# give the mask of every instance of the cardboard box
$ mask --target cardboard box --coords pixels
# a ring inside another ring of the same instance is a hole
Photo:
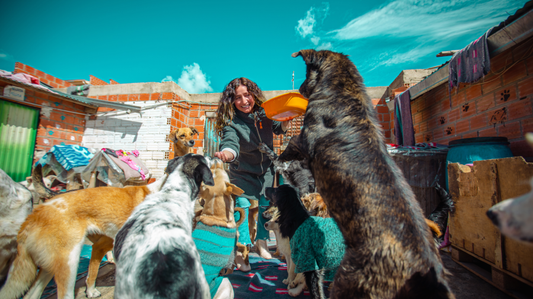
[[[529,179],[533,176],[533,163],[527,163],[521,156],[508,158],[475,161],[472,167],[451,162],[448,166],[450,192],[455,204],[455,210],[450,219],[449,225],[450,239],[452,246],[465,251],[490,264],[497,269],[524,279],[533,284],[533,245],[505,237],[492,223],[486,214],[487,210],[494,205],[506,199],[517,197],[530,191]]]

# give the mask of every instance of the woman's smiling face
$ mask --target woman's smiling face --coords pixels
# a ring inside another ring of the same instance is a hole
[[[244,113],[251,113],[254,106],[254,99],[252,94],[248,92],[248,90],[246,86],[245,85],[241,85],[236,88],[236,90],[234,102],[235,107],[240,111]]]

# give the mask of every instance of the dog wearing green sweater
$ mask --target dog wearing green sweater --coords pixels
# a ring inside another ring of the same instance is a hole
[[[240,215],[239,222],[236,224],[234,215],[235,211],[232,195],[238,196],[244,193],[243,190],[229,182],[229,177],[224,169],[221,161],[214,158],[211,162],[211,169],[215,183],[214,186],[202,185],[199,195],[205,202],[201,213],[197,220],[196,227],[192,234],[196,246],[200,255],[202,265],[211,294],[211,298],[233,298],[233,288],[228,279],[221,276],[221,270],[228,267],[232,268],[235,256],[237,227],[244,221],[244,212],[241,208],[236,210]]]

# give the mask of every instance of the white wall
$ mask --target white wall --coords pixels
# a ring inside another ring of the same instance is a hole
[[[127,113],[123,111],[115,111],[104,113],[98,113],[97,120],[92,120],[86,119],[86,128],[81,146],[100,149],[105,148],[116,150],[122,149],[127,151],[138,150],[140,153],[140,158],[155,178],[160,178],[163,174],[169,158],[165,159],[165,153],[170,151],[170,142],[165,140],[170,131],[170,124],[167,124],[167,119],[171,118],[172,112],[171,103],[149,101],[147,102],[126,102],[143,108],[141,115],[138,113]]]

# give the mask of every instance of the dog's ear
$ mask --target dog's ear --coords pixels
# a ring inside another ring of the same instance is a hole
[[[192,127],[190,127],[191,130],[193,134],[199,135],[199,133],[196,128]]]
[[[176,135],[179,129],[172,131],[171,132],[169,136],[169,140],[172,142],[176,142],[177,140]]]
[[[179,156],[174,158],[168,162],[167,166],[164,171],[165,173],[170,174],[175,170],[177,166],[179,161],[182,158]]]
[[[227,191],[229,194],[233,194],[239,196],[243,194],[244,192],[245,191],[235,185],[228,182],[226,182]]]
[[[206,164],[202,163],[201,163],[195,168],[194,173],[195,181],[200,185],[202,181],[203,183],[209,186],[214,186],[214,181],[212,173],[210,169]]]
[[[317,51],[316,51],[313,49],[309,49],[305,50],[301,50],[292,54],[291,56],[295,58],[299,56],[301,56],[306,64],[312,63],[315,59],[315,58]]]

